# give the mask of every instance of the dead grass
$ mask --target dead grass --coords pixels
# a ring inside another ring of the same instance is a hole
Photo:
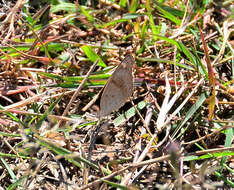
[[[233,4],[229,1],[217,1],[209,2],[201,1],[197,4],[192,1],[145,1],[88,1],[55,2],[51,0],[47,4],[40,1],[31,1],[18,0],[10,2],[3,1],[0,5],[0,80],[0,102],[1,106],[0,129],[1,146],[0,157],[0,189],[208,189],[230,189],[234,187],[233,178],[234,169],[233,160],[234,151],[233,142],[234,105],[233,70],[234,61],[233,44]],[[135,58],[134,71],[134,94],[119,110],[100,120],[97,116],[99,108],[101,89],[110,76],[110,71],[129,53]]]

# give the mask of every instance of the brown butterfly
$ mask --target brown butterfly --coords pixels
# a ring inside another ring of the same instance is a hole
[[[133,57],[129,53],[118,66],[113,73],[107,82],[103,90],[100,101],[100,111],[99,116],[101,117],[105,116],[109,114],[113,111],[118,110],[127,100],[132,94],[133,92],[133,80],[132,69],[134,62],[135,62]]]

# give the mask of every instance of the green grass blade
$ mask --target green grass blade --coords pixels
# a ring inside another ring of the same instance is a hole
[[[21,190],[23,190],[24,189],[22,185],[21,185],[24,180],[26,180],[27,176],[25,176],[21,177],[21,178],[17,180],[12,184],[8,187],[8,190],[12,190],[17,188],[17,187]]]
[[[131,13],[135,13],[138,6],[138,0],[132,0],[129,8],[129,12]]]
[[[15,181],[17,180],[17,178],[15,174],[14,173],[14,172],[8,164],[3,158],[0,158],[1,161],[4,166],[7,170],[9,174],[10,175],[12,180]]]
[[[42,123],[46,118],[47,116],[54,108],[62,98],[62,96],[60,97],[55,101],[52,103],[51,103],[49,107],[46,111],[40,118],[35,127],[37,129],[39,129],[41,127]]]
[[[82,46],[81,48],[89,59],[94,63],[95,62],[98,60],[99,60],[98,65],[102,67],[106,67],[106,65],[103,61],[90,46]]]
[[[119,23],[125,22],[129,20],[127,19],[122,18],[120,19],[114,20],[104,24],[96,25],[97,28],[104,28],[115,25]]]
[[[182,21],[166,10],[161,7],[162,6],[156,5],[156,8],[163,14],[161,15],[173,22],[177,25],[181,25],[181,23]]]
[[[184,159],[184,161],[201,160],[212,158],[216,158],[230,156],[230,157],[234,156],[234,152],[230,152],[226,151],[227,152],[222,152],[212,153],[211,155],[211,153],[199,156],[194,156],[196,155],[192,156],[186,156]]]
[[[146,14],[136,13],[129,13],[125,14],[122,18],[123,19],[136,19],[136,18],[144,16]]]
[[[153,17],[151,13],[147,16],[149,16],[149,23],[152,31],[153,39],[156,40],[157,40],[157,37],[156,36],[160,33],[157,31],[157,27],[155,25]]]
[[[120,0],[119,4],[122,8],[126,7],[127,3],[127,0]]]
[[[119,126],[120,125],[128,120],[136,114],[136,111],[134,107],[132,107],[123,114],[122,114],[113,121],[115,127]],[[141,110],[148,104],[144,101],[142,101],[137,104],[137,109]]]
[[[24,189],[21,185],[22,180],[18,181],[16,175],[15,176],[14,172],[8,164],[3,158],[0,158],[0,160],[8,172],[11,177],[11,178],[14,183],[7,188],[10,189],[15,189],[17,187],[22,190]],[[25,178],[20,178],[23,179]]]
[[[79,6],[79,7],[81,11],[88,20],[92,23],[94,22],[94,19],[92,15],[88,13],[90,12],[86,11],[85,7],[83,6]]]
[[[175,63],[173,61],[163,59],[153,58],[136,58],[142,62],[156,62],[169,64],[174,65]],[[176,63],[176,66],[177,66],[190,70],[194,70],[194,68],[188,65],[183,64],[179,63]]]
[[[11,113],[10,112],[6,112],[4,113],[14,121],[20,124],[24,127],[26,128],[28,126],[24,123],[17,117]],[[4,107],[0,105],[0,110],[4,110]]]
[[[194,66],[195,68],[197,65],[197,61],[195,56],[189,51],[187,47],[182,44],[181,42],[177,42],[176,40],[165,37],[164,36],[156,35],[158,38],[167,42],[176,46],[177,46],[178,49],[183,52],[190,61]]]
[[[196,102],[188,111],[185,116],[184,120],[182,122],[178,127],[172,136],[175,137],[179,130],[186,124],[189,119],[193,117],[193,116],[196,112],[202,105],[205,102],[206,98],[207,98],[205,93],[202,93],[201,95]],[[183,133],[181,133],[175,138],[178,138],[187,130],[187,127],[183,132]]]
[[[52,13],[56,13],[62,11],[68,12],[70,13],[74,13],[78,10],[77,9],[76,5],[72,3],[68,3],[62,2],[60,0],[60,4],[55,5],[51,5],[51,9],[50,10]]]
[[[229,128],[225,130],[225,136],[226,134],[225,142],[224,146],[227,147],[231,147],[232,145],[233,137],[234,133],[234,129],[233,128]],[[224,163],[225,165],[227,158],[228,157],[223,157],[221,161],[221,164],[222,168],[220,172],[222,171]]]

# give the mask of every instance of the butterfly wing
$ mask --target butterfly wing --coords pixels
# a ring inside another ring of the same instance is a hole
[[[133,57],[131,55],[127,55],[117,68],[109,79],[105,87],[101,97],[100,104],[100,118],[109,114],[113,111],[119,109],[133,93],[133,81],[132,68],[134,61]]]

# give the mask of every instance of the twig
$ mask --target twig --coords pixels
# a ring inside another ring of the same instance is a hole
[[[167,139],[168,138],[171,127],[172,126],[167,126],[166,133],[166,134],[162,141],[159,141],[161,142],[157,144],[155,148],[159,148],[163,143],[164,145],[164,143]]]
[[[9,25],[9,29],[6,36],[4,38],[3,42],[6,42],[4,41],[10,38],[8,37],[12,36],[10,35],[15,33],[15,31],[14,24],[16,20],[15,17],[17,13],[17,12],[21,7],[22,9],[23,3],[24,5],[24,0],[18,0],[15,5],[12,9],[10,13],[7,16],[4,21],[1,22],[4,24],[5,24]],[[2,30],[2,26],[0,29]],[[10,26],[9,24],[10,22]]]
[[[143,130],[142,129],[139,141],[136,146],[136,150],[135,155],[133,161],[133,163],[137,163],[137,162],[139,158],[142,145],[141,146],[142,140],[142,138],[145,133],[146,133],[146,129],[144,127]],[[131,178],[134,173],[135,172],[131,172],[127,173],[124,177],[122,183],[121,181],[121,185],[126,185],[126,184],[130,185],[132,183]]]
[[[86,75],[84,79],[83,79],[81,83],[73,95],[64,111],[62,115],[62,116],[66,116],[68,112],[70,107],[71,107],[71,105],[78,95],[78,94],[81,90],[85,84],[87,82],[88,78],[95,68],[99,60],[96,60],[96,61],[92,66]],[[62,120],[61,122],[60,120],[57,126],[60,126],[62,124]]]
[[[155,107],[156,106],[152,105],[148,108],[146,115],[145,120],[142,118],[144,126],[145,127],[144,129],[141,133],[141,137],[145,134],[145,128],[151,135],[152,138],[151,141],[155,139],[155,135],[154,137],[150,132],[149,128],[148,128],[151,118],[153,114],[153,111]],[[151,148],[152,143],[150,142],[141,154],[140,156],[140,150],[139,152],[141,145],[141,138],[140,139],[137,146],[138,147],[134,158],[133,163],[137,163],[141,161],[146,155],[148,153],[150,146]],[[134,177],[132,178],[136,179],[138,175],[144,171],[147,167],[147,166],[143,168],[138,172],[137,173],[131,172],[129,172],[124,178],[124,179],[121,184],[124,185],[126,184],[131,185],[133,181],[131,178],[134,174]],[[137,109],[135,110],[139,112],[139,111]],[[141,113],[138,113],[138,114],[139,115]],[[133,102],[132,103],[134,106]]]
[[[25,106],[36,101],[43,100],[41,101],[46,101],[44,100],[48,99],[52,97],[48,95],[49,96],[44,96],[47,94],[49,94],[56,91],[56,89],[51,89],[53,90],[49,90],[42,93],[26,99],[16,103],[12,104],[8,106],[5,106],[3,109],[5,110],[0,110],[0,112],[5,112],[11,109],[12,109]],[[56,98],[58,95],[59,94],[56,94]],[[69,93],[71,93],[70,91]]]
[[[146,165],[156,163],[162,161],[168,160],[170,157],[170,155],[166,155],[166,156],[159,157],[154,159],[149,160],[134,164],[132,164],[118,171],[114,172],[111,174],[107,176],[106,176],[94,181],[93,182],[81,187],[82,188],[78,188],[78,190],[83,190],[94,186],[104,181],[105,180],[109,179],[117,175],[122,173],[127,170],[133,168],[141,167]]]
[[[166,121],[167,122],[165,122],[163,127],[167,125],[171,120],[184,106],[191,97],[196,91],[201,84],[204,80],[203,77],[198,83],[194,89],[192,91],[180,105],[171,115]],[[177,128],[175,132],[173,133],[172,138],[174,138],[176,134],[180,129],[180,128],[181,127]]]
[[[145,148],[137,160],[136,163],[132,163],[134,164],[138,164],[139,163],[145,158],[151,147],[154,141],[157,136],[158,135],[154,134],[151,139],[150,141]],[[128,172],[127,176],[124,177],[124,181],[120,184],[122,185],[127,184],[129,181],[131,177],[134,173],[134,171],[133,171],[129,173]],[[130,185],[129,183],[128,185]]]
[[[81,90],[85,84],[87,82],[88,78],[95,68],[99,60],[96,60],[96,61],[92,66],[88,72],[85,77],[82,81],[81,83],[73,95],[67,106],[64,111],[62,115],[63,116],[64,116],[68,113],[69,109],[71,106],[71,105],[78,95],[78,94]]]
[[[98,94],[96,94],[93,98],[86,106],[82,108],[82,111],[85,112],[95,103],[100,96],[100,95],[103,91],[104,90],[100,90]]]
[[[135,109],[143,124],[147,131],[150,135],[152,137],[153,136],[149,128],[141,114],[131,99],[131,103]]]
[[[36,116],[41,116],[44,114],[36,113],[32,113],[28,111],[26,111],[15,109],[9,109],[7,110],[0,110],[0,113],[6,112],[6,111],[11,113],[15,113],[19,115],[23,115]],[[74,123],[81,123],[82,121],[82,119],[75,119],[67,117],[61,116],[50,114],[49,114],[46,116],[50,119],[51,119],[55,118],[53,119],[68,121]]]
[[[221,131],[225,130],[229,128],[234,128],[234,127],[228,126],[224,126],[224,127],[217,130],[213,132],[202,137],[192,141],[188,142],[181,143],[183,144],[181,145],[186,145],[193,144],[205,139],[214,135],[221,132]]]

